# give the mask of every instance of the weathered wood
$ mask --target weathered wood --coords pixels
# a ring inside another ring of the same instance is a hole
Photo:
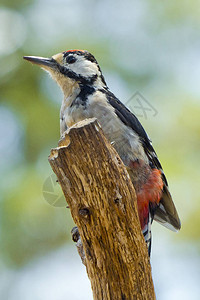
[[[87,271],[91,284],[93,292],[93,296],[95,300],[106,300],[155,299],[154,289],[151,274],[151,268],[148,256],[147,249],[140,227],[137,210],[137,206],[135,192],[127,171],[120,158],[112,146],[106,139],[99,125],[96,120],[91,119],[78,123],[67,131],[64,138],[59,143],[59,147],[51,150],[49,161],[53,170],[57,176],[71,211],[72,216],[78,228],[81,238],[85,255],[85,262]]]

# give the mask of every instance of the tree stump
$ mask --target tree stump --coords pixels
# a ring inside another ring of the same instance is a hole
[[[58,179],[70,209],[74,221],[78,228],[80,235],[85,255],[85,263],[89,279],[90,279],[93,293],[94,300],[110,300],[155,299],[155,295],[151,273],[151,268],[146,245],[141,231],[137,209],[137,204],[135,191],[126,168],[115,150],[105,137],[99,123],[94,119],[87,119],[76,124],[67,130],[64,137],[60,140],[57,148],[51,150],[49,161],[52,168]]]

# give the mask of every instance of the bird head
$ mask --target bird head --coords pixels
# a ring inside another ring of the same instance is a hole
[[[53,79],[58,83],[65,94],[74,86],[81,85],[90,85],[94,86],[105,87],[106,85],[105,81],[100,68],[94,56],[85,50],[70,50],[51,56],[53,57],[48,58],[33,56],[24,56],[24,59],[30,61],[30,62],[39,66],[46,71],[49,72]]]

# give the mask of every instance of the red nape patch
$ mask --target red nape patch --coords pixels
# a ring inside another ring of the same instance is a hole
[[[71,50],[67,50],[66,52],[77,52],[77,51],[81,52],[85,52],[85,50],[75,49]]]
[[[148,221],[149,207],[149,203],[156,204],[158,204],[160,200],[162,195],[163,183],[161,176],[161,171],[157,169],[152,169],[152,171],[149,176],[148,180],[141,188],[137,193],[137,199],[138,209],[141,227],[143,229],[145,225],[146,225]]]

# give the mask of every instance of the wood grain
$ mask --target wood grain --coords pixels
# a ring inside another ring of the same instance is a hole
[[[76,124],[68,130],[57,148],[51,150],[49,161],[53,170],[57,176],[68,204],[70,208],[72,216],[78,228],[81,238],[85,255],[85,262],[88,275],[91,282],[94,300],[104,300],[155,299],[155,296],[151,273],[151,268],[145,242],[140,228],[135,191],[125,166],[111,144],[107,141],[99,124],[93,119],[88,119]]]

